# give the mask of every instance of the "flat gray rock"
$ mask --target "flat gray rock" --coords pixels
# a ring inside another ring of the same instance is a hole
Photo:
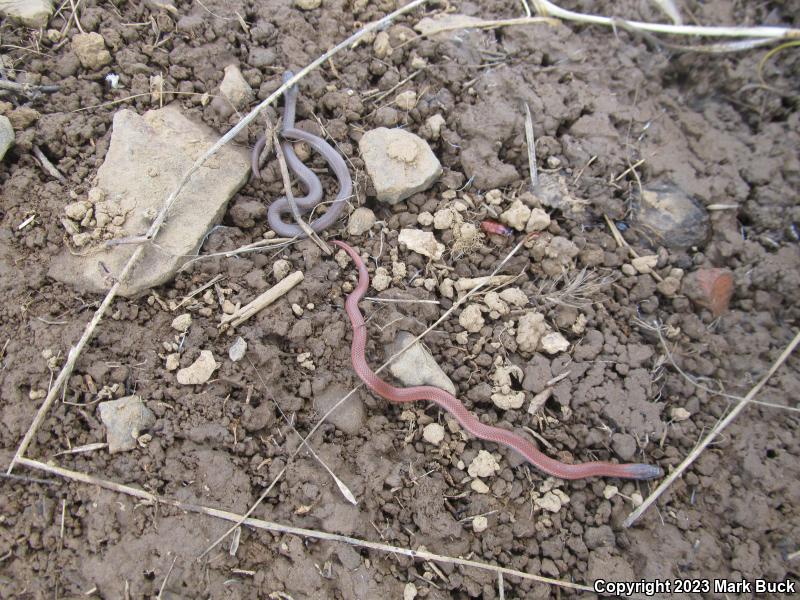
[[[140,115],[126,109],[115,114],[110,145],[104,163],[98,170],[96,187],[89,191],[87,199],[89,215],[78,222],[69,218],[61,219],[76,248],[65,248],[51,263],[49,276],[88,292],[102,292],[108,289],[136,248],[133,244],[104,245],[107,240],[133,237],[145,234],[168,196],[191,166],[219,137],[214,131],[185,117],[177,107],[169,106]],[[122,287],[120,295],[135,296],[171,279],[180,267],[195,254],[208,231],[221,220],[230,198],[246,183],[249,172],[249,158],[246,150],[226,145],[213,156],[193,175],[176,200],[154,244],[147,244],[142,256]]]
[[[0,116],[0,160],[2,160],[8,150],[15,142],[15,134],[9,119],[5,116]]]
[[[430,187],[442,173],[442,167],[426,142],[418,136],[402,129],[389,129],[381,127],[365,133],[359,141],[359,148],[367,170],[375,188],[377,199],[390,204],[394,204]]]
[[[365,415],[364,404],[360,392],[356,392],[349,397],[333,412],[328,416],[327,420],[343,432],[352,435],[358,433],[365,421]],[[324,388],[321,392],[314,394],[314,406],[320,417],[328,411],[350,392],[350,388],[340,383],[332,383]]]
[[[429,385],[437,387],[455,395],[456,391],[455,386],[423,345],[417,342],[407,350],[389,365],[389,369],[393,376],[407,386]],[[393,356],[411,342],[416,336],[404,331],[399,331],[393,343],[387,349],[389,356]]]
[[[139,396],[133,395],[116,400],[103,402],[99,404],[100,417],[107,430],[107,440],[110,453],[132,450],[137,447],[137,438],[146,430],[155,425],[155,416],[144,404]]]

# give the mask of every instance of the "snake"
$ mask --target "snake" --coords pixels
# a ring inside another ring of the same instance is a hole
[[[288,140],[297,140],[305,142],[323,157],[338,180],[339,191],[326,213],[309,223],[312,231],[319,232],[329,227],[337,220],[343,209],[346,201],[352,194],[352,180],[347,166],[341,155],[322,138],[295,127],[295,117],[298,88],[297,83],[286,91],[281,135],[285,139],[281,144],[288,168],[293,172],[306,191],[305,196],[294,197],[295,203],[301,213],[309,212],[320,203],[323,195],[322,185],[317,175],[302,162],[296,154],[292,145]],[[292,219],[292,210],[288,199],[284,196],[272,202],[269,207],[267,217],[270,228],[281,237],[307,237],[301,226],[294,223],[287,223],[284,219],[285,215]],[[259,158],[268,138],[266,132],[255,144],[251,157],[251,164],[254,174],[260,179]],[[283,75],[283,83],[288,82],[294,75],[289,71]]]
[[[366,324],[358,304],[369,287],[369,275],[366,266],[358,253],[344,241],[334,240],[333,244],[339,247],[349,255],[358,270],[358,284],[345,300],[345,310],[352,327],[351,361],[355,372],[368,389],[377,395],[393,403],[407,403],[426,400],[434,403],[452,415],[466,431],[479,439],[500,444],[517,452],[530,464],[551,476],[571,480],[593,477],[613,477],[625,479],[645,480],[663,477],[663,470],[657,466],[638,463],[620,464],[598,461],[574,464],[563,463],[544,454],[530,441],[510,431],[481,423],[477,416],[470,412],[459,399],[443,389],[431,386],[396,387],[379,378],[367,363],[365,356],[367,336]]]

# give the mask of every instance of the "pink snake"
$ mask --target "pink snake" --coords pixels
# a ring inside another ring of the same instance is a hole
[[[664,473],[659,467],[645,464],[618,464],[607,462],[591,462],[579,464],[566,464],[546,456],[531,442],[509,431],[481,423],[475,415],[469,412],[459,399],[439,388],[430,386],[419,386],[403,388],[394,387],[378,377],[367,364],[365,357],[367,335],[365,321],[357,305],[368,289],[369,277],[367,269],[357,252],[344,242],[336,240],[331,243],[341,248],[351,257],[357,267],[359,276],[358,285],[347,297],[345,307],[353,329],[351,353],[353,367],[359,377],[372,392],[392,402],[405,403],[426,400],[434,402],[455,417],[462,427],[477,438],[501,444],[516,451],[532,465],[552,476],[570,480],[601,476],[615,477],[627,479],[645,480],[661,477]]]

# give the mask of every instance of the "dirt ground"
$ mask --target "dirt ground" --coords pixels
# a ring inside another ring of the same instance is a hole
[[[440,301],[432,303],[362,303],[369,320],[368,361],[377,368],[399,329],[418,334],[452,305],[450,299],[413,281],[447,274],[397,244],[398,232],[452,197],[469,200],[463,220],[477,224],[486,216],[485,192],[498,187],[510,199],[529,185],[522,103],[531,105],[540,167],[562,175],[583,211],[554,210],[547,236],[562,236],[575,245],[574,271],[585,268],[607,283],[577,307],[547,301],[538,291],[554,277],[536,246],[525,248],[504,268],[572,345],[566,354],[521,356],[505,315],[458,344],[458,311],[424,341],[455,385],[459,397],[488,424],[534,430],[550,444],[548,453],[570,463],[595,459],[677,465],[731,406],[731,401],[696,388],[668,363],[658,338],[636,321],[659,319],[673,332],[667,343],[679,368],[741,396],[764,374],[800,325],[800,255],[798,53],[789,49],[766,64],[767,90],[759,86],[757,66],[765,50],[718,56],[676,53],[627,33],[599,27],[538,25],[419,38],[411,28],[424,14],[417,10],[388,28],[392,51],[377,60],[371,41],[340,53],[300,83],[299,126],[326,132],[349,161],[357,186],[352,205],[374,209],[379,222],[367,235],[347,236],[344,219],[329,233],[371,255],[370,271],[404,261],[408,271],[380,296]],[[335,424],[323,424],[315,439],[316,452],[360,500],[351,506],[316,460],[301,452],[254,515],[262,519],[487,562],[574,582],[668,578],[798,578],[800,533],[800,443],[797,412],[752,405],[633,528],[621,527],[636,494],[645,497],[656,484],[601,480],[553,481],[495,445],[469,439],[435,405],[393,406],[362,390]],[[343,285],[355,276],[306,240],[278,252],[199,260],[168,284],[138,299],[116,299],[36,436],[28,456],[188,502],[243,513],[283,468],[298,442],[273,403],[307,433],[330,402],[359,383],[351,367]],[[141,113],[159,104],[149,96],[151,76],[162,73],[165,90],[196,92],[172,100],[222,134],[239,119],[201,98],[215,93],[227,64],[236,63],[261,100],[277,88],[284,70],[299,69],[359,27],[397,7],[392,1],[324,0],[321,8],[304,12],[283,1],[221,0],[128,3],[81,1],[81,27],[102,34],[114,60],[98,70],[82,68],[70,46],[6,21],[0,27],[4,59],[22,81],[59,84],[61,91],[24,103],[39,114],[18,113],[17,143],[0,166],[0,345],[0,463],[8,465],[49,384],[100,301],[47,277],[50,261],[67,243],[61,221],[65,204],[86,193],[108,147],[114,111],[124,105]],[[497,576],[487,571],[427,563],[335,543],[245,529],[234,556],[227,541],[201,560],[196,559],[229,525],[221,521],[19,468],[17,474],[50,480],[46,483],[0,479],[0,596],[7,598],[155,598],[172,566],[162,598],[401,598],[410,581],[421,598],[498,598]],[[657,273],[711,266],[729,268],[735,277],[731,307],[717,319],[681,294],[664,295],[651,274],[623,274],[628,257],[609,234],[602,214],[626,227],[639,184],[628,166],[643,158],[637,174],[644,185],[669,182],[706,205],[735,204],[739,208],[712,211],[708,244],[682,249],[648,248],[631,226],[624,234],[641,254],[658,254]],[[445,170],[439,183],[392,207],[376,202],[357,149],[362,133],[377,126],[400,126],[426,137]],[[248,341],[247,360],[228,360],[232,337],[218,328],[222,312],[216,293],[168,308],[217,275],[230,301],[246,303],[274,282],[271,265],[281,257],[306,274],[303,283],[236,331]],[[268,202],[282,194],[279,171],[270,161],[263,181],[251,182],[232,199],[222,225],[205,242],[201,254],[231,250],[264,237]],[[106,440],[96,401],[137,393],[158,418],[145,447],[112,455],[105,450],[55,456],[71,448]],[[679,1],[699,23],[798,24],[798,2]],[[493,406],[490,374],[498,357],[522,368],[528,400],[565,371],[539,417]],[[221,366],[207,385],[180,386],[164,364],[176,334],[169,324],[184,309],[194,320],[181,346],[181,367],[210,349]],[[516,241],[492,235],[468,253],[444,255],[452,278],[489,274]],[[759,400],[790,406],[800,395],[800,359],[792,357],[759,395]],[[662,19],[650,2],[564,2],[566,8],[635,18]],[[484,495],[473,490],[465,468],[481,449],[495,454],[501,467]],[[458,12],[488,18],[520,17],[519,1],[452,2]],[[504,580],[505,598],[571,597],[571,592],[509,577]],[[556,513],[540,510],[533,499],[554,487],[569,499]],[[35,143],[67,178],[62,183],[45,174],[31,153]],[[445,440],[438,448],[422,440],[422,428],[433,421],[445,425]],[[392,106],[395,92],[415,89],[419,100],[411,111]],[[426,118],[438,113],[446,118],[439,138],[425,131]],[[120,105],[73,112],[132,94],[147,94]],[[264,124],[260,119],[237,143],[253,146]],[[117,72],[122,89],[111,90],[103,78]],[[474,532],[475,515],[487,516],[487,530]],[[69,8],[48,27],[62,30]],[[610,500],[603,495],[609,482],[620,489]],[[677,407],[691,414],[685,421],[672,418]],[[585,332],[573,333],[580,315],[586,318]],[[314,371],[296,359],[309,352]],[[452,233],[436,235],[450,249]]]

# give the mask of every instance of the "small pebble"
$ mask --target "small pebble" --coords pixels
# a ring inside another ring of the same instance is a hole
[[[280,281],[286,277],[291,270],[291,264],[288,260],[284,259],[277,259],[273,265],[273,274],[276,280],[276,281]]]
[[[607,485],[603,491],[603,495],[605,499],[609,500],[618,494],[619,491],[617,487],[612,485]]]
[[[413,109],[416,105],[417,101],[417,95],[415,91],[411,90],[406,91],[402,92],[395,97],[395,102],[398,107],[403,110],[409,111]]]
[[[409,582],[404,586],[403,596],[403,600],[415,600],[418,593],[417,588],[413,582]]]
[[[442,441],[444,439],[445,433],[444,427],[437,423],[428,423],[423,430],[423,438],[428,442],[437,447]]]
[[[304,310],[303,309],[299,304],[295,303],[291,304],[291,308],[296,317],[300,317],[304,314]]]
[[[245,340],[239,335],[230,347],[228,354],[231,361],[237,362],[243,358],[245,353],[247,349],[247,344]]]
[[[477,456],[472,461],[468,469],[468,474],[472,477],[488,477],[493,475],[500,470],[500,467],[493,455],[485,450],[480,450]]]
[[[192,317],[190,313],[184,313],[174,318],[171,324],[172,328],[179,332],[184,333],[188,330],[192,323]]]
[[[483,516],[475,516],[472,521],[472,528],[475,533],[480,533],[486,530],[488,526],[488,521],[487,517]]]
[[[635,258],[631,261],[631,264],[638,273],[643,274],[651,273],[658,263],[658,255],[648,255]]]
[[[682,407],[673,407],[670,411],[670,416],[674,422],[681,422],[686,420],[690,418],[691,414],[689,411]]]
[[[166,370],[170,372],[175,370],[178,368],[179,364],[180,355],[177,353],[173,353],[166,356],[165,366]]]
[[[473,479],[470,485],[471,489],[477,493],[481,494],[485,494],[489,493],[490,489],[482,480],[478,479]]]

